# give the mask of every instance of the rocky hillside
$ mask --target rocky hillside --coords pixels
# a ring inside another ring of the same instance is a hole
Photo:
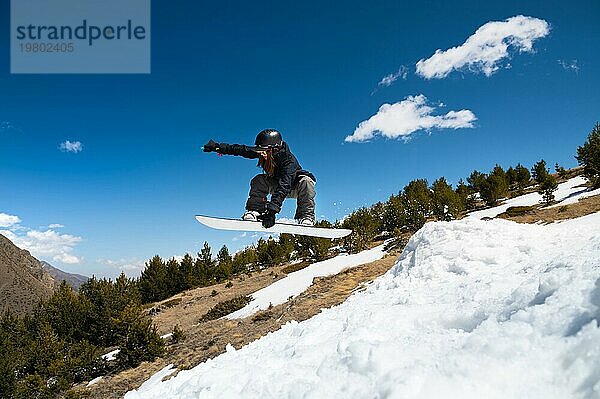
[[[18,313],[25,313],[31,311],[40,299],[50,296],[57,284],[56,280],[48,273],[43,268],[41,262],[32,256],[28,251],[20,249],[16,246],[7,238],[0,234],[0,314],[8,310]]]
[[[77,274],[68,273],[56,268],[50,264],[44,261],[41,261],[42,268],[49,274],[58,282],[62,282],[64,280],[72,287],[77,291],[81,285],[87,281],[89,277]]]

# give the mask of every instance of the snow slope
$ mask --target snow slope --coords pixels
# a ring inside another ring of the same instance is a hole
[[[483,221],[469,218],[458,221],[429,223],[413,236],[394,267],[362,292],[355,293],[342,304],[301,323],[292,322],[239,350],[228,347],[227,352],[163,382],[158,378],[147,381],[139,392],[130,391],[125,398],[355,398],[545,398],[600,398],[600,212],[580,218],[547,225],[522,225],[504,220]],[[160,375],[167,375],[173,371],[165,368]]]
[[[580,175],[558,185],[558,188],[555,193],[555,199],[559,203],[550,207],[560,206],[577,202],[579,199],[600,194],[600,190],[587,191],[589,190],[582,185],[586,183],[586,179]],[[542,201],[542,196],[536,192],[506,200],[502,205],[469,213],[468,217],[480,219],[486,217],[492,218],[506,211],[509,207],[520,206],[529,206],[538,204]]]
[[[304,269],[291,273],[284,278],[252,294],[253,300],[243,308],[226,316],[228,319],[242,318],[246,317],[260,310],[267,309],[271,304],[274,306],[285,302],[291,297],[297,296],[306,290],[311,285],[314,278],[336,274],[347,268],[375,261],[382,258],[385,253],[383,244],[370,250],[351,255],[346,254],[342,254],[330,259],[312,264]]]

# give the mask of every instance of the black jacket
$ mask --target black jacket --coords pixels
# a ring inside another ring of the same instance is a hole
[[[276,212],[280,212],[283,201],[290,193],[297,180],[301,176],[308,176],[316,182],[314,175],[307,171],[302,169],[296,158],[291,152],[284,141],[281,147],[273,156],[275,165],[273,175],[277,185],[273,194],[272,192],[271,200],[267,207]],[[251,159],[257,159],[260,155],[256,148],[244,145],[234,144],[219,143],[218,152],[225,155],[231,155],[240,156]]]

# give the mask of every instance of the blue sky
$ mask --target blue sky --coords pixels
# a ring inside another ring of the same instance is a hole
[[[198,251],[205,239],[215,247],[225,244],[234,250],[253,241],[253,237],[207,229],[192,218],[197,213],[234,217],[241,216],[251,177],[259,172],[253,161],[200,152],[207,139],[250,144],[260,129],[278,128],[304,168],[317,175],[317,216],[333,220],[362,205],[386,199],[414,178],[434,179],[443,175],[453,183],[474,169],[487,171],[496,163],[506,166],[521,162],[528,166],[541,157],[568,167],[577,165],[573,155],[597,120],[600,102],[599,1],[561,2],[427,2],[229,2],[217,5],[194,1],[152,2],[152,73],[148,75],[10,75],[9,70],[9,2],[0,5],[0,215],[0,228],[21,245],[68,272],[113,276],[122,268],[132,273],[155,253],[165,257]],[[489,21],[503,21],[519,15],[532,17],[533,28],[524,30],[526,37],[516,41],[508,25],[491,26],[493,31],[509,29],[504,43],[511,43],[499,59],[468,63],[478,56],[465,42]],[[416,62],[432,57],[435,51],[461,46],[456,53],[442,53],[443,61],[455,66],[441,78],[417,73]],[[396,114],[369,121],[362,129],[373,136],[366,142],[345,142],[361,122],[370,120],[386,102]],[[400,70],[400,75],[390,86],[377,85],[385,77]],[[295,204],[290,199],[281,214],[291,218]],[[67,141],[77,144],[68,151],[59,147]],[[385,138],[377,129],[389,132]]]

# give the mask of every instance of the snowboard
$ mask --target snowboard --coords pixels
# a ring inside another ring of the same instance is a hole
[[[268,229],[264,228],[260,221],[249,221],[238,219],[221,218],[198,215],[195,217],[198,221],[206,226],[216,229],[225,230],[263,232],[276,233],[283,233],[332,239],[345,237],[350,234],[353,230],[346,229],[326,228],[322,227],[304,226],[298,224],[278,222],[272,227]]]

